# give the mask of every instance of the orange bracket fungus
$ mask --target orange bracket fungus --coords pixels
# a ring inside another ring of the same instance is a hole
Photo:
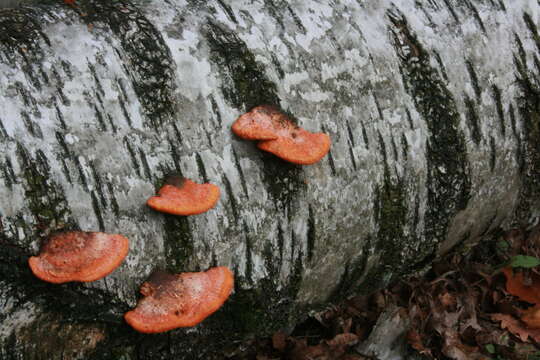
[[[87,282],[94,281],[104,277],[116,269],[123,261],[129,251],[129,242],[127,238],[121,235],[92,232],[73,231],[59,233],[51,236],[42,248],[40,254],[29,258],[29,265],[34,275],[45,281],[53,283],[62,283],[74,281]]]
[[[193,215],[203,213],[214,207],[219,199],[220,193],[219,187],[213,184],[197,184],[189,179],[177,176],[172,176],[167,179],[165,185],[158,191],[158,196],[154,196],[147,200],[147,205],[155,210],[175,215]]]
[[[232,131],[241,138],[251,140],[260,140],[258,144],[258,148],[271,153],[286,161],[297,164],[304,165],[308,165],[316,163],[326,155],[330,149],[331,141],[329,135],[322,133],[312,133],[294,124],[289,117],[274,106],[266,105],[254,107],[250,112],[241,115],[232,126]]]
[[[136,308],[124,314],[125,321],[136,330],[143,333],[158,333],[181,327],[191,327],[199,323],[220,308],[229,296],[234,286],[234,274],[226,267],[214,267],[205,272],[198,272],[175,274],[169,274],[161,271],[152,274],[148,281],[142,284],[140,291],[144,298],[140,299]]]

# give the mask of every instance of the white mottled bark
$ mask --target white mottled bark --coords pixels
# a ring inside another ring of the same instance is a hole
[[[168,337],[143,341],[122,325],[121,313],[136,303],[138,286],[156,268],[187,272],[223,264],[235,270],[237,287],[229,306],[200,328],[204,334],[219,334],[224,322],[233,329],[223,340],[293,324],[299,309],[319,305],[348,292],[369,291],[418,268],[455,245],[512,222],[530,223],[539,216],[537,176],[540,163],[534,152],[540,142],[537,104],[539,40],[537,29],[539,4],[528,0],[459,1],[455,0],[403,1],[396,7],[389,1],[293,2],[281,1],[170,0],[130,2],[88,1],[73,8],[59,4],[0,10],[0,192],[0,240],[4,247],[0,259],[0,355],[16,353],[16,360],[39,350],[23,345],[41,336],[39,323],[73,324],[66,336],[89,332],[95,341],[72,357],[87,357],[101,341],[103,352],[117,350],[135,358],[168,358],[157,349]],[[35,280],[25,266],[25,259],[38,251],[40,242],[48,233],[71,228],[124,234],[132,241],[126,263],[107,278],[89,284],[52,287]],[[332,152],[317,165],[303,167],[291,166],[257,150],[255,145],[232,136],[230,125],[247,108],[264,103],[278,104],[298,118],[300,125],[311,131],[331,134]],[[202,215],[179,219],[154,212],[144,205],[169,172],[178,172],[198,182],[209,181],[223,189],[218,207]],[[169,336],[184,341],[162,346],[176,356],[191,338],[179,330]],[[49,357],[60,358],[61,344]],[[63,310],[72,301],[78,302],[73,310]],[[121,334],[117,343],[109,339],[112,334]]]

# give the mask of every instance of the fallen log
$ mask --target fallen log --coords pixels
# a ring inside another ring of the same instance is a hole
[[[401,276],[424,268],[437,256],[501,227],[537,222],[540,202],[540,112],[538,2],[522,0],[459,1],[455,0],[403,1],[397,6],[386,0],[368,3],[347,1],[330,5],[280,1],[105,1],[91,0],[68,6],[60,2],[0,9],[0,215],[0,355],[1,359],[40,358],[125,358],[152,359],[209,357],[248,337],[291,328],[307,310],[316,309],[345,296],[381,288]],[[229,267],[235,274],[235,291],[223,308],[194,329],[182,329],[159,335],[139,335],[124,323],[122,315],[136,304],[138,287],[156,268],[176,272],[205,270],[216,265]],[[130,252],[123,266],[104,279],[84,284],[49,285],[32,276],[26,260],[36,254],[43,239],[60,230],[78,230],[119,233],[130,239]],[[278,106],[294,116],[305,130],[330,134],[331,152],[318,164],[307,166],[290,165],[234,136],[230,129],[234,120],[252,107],[265,104]],[[220,186],[222,195],[215,209],[189,218],[157,213],[144,205],[171,172]]]

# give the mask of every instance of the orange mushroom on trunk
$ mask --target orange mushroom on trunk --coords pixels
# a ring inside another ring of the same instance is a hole
[[[172,176],[167,179],[166,184],[161,187],[157,195],[148,199],[147,205],[155,210],[175,215],[193,215],[203,213],[214,207],[219,199],[220,193],[219,187],[213,184],[197,184],[189,179],[177,176]]]
[[[262,105],[254,108],[249,112],[242,115],[232,124],[232,131],[238,136],[247,140],[269,140],[278,138],[276,124],[282,122],[284,125],[287,121],[287,117],[276,108],[268,105]]]
[[[271,153],[289,162],[301,165],[311,165],[321,160],[328,152],[330,148],[330,139],[328,135],[323,133],[311,133],[301,128],[299,128],[292,131],[288,134],[277,139],[273,140],[260,141],[257,148]]]
[[[182,327],[188,327],[195,326],[220,308],[230,295],[234,285],[234,274],[226,267],[214,267],[205,272],[192,272],[177,274],[170,274],[163,272],[156,272],[141,286],[140,291],[144,298],[140,299],[136,308],[124,314],[125,321],[136,330],[143,333],[159,333]]]
[[[232,125],[232,131],[237,135],[244,139],[253,140],[261,140],[258,144],[259,149],[269,152],[289,162],[302,165],[310,165],[315,163],[322,159],[330,150],[331,142],[330,137],[324,133],[312,133],[295,125],[289,117],[274,106],[267,105],[263,105],[254,108],[249,112],[240,116]]]
[[[34,275],[45,281],[53,283],[62,283],[74,281],[87,282],[94,281],[104,277],[116,269],[123,261],[129,250],[129,240],[122,235],[97,232],[72,231],[59,233],[51,236],[42,248],[40,254],[29,258],[29,265]]]

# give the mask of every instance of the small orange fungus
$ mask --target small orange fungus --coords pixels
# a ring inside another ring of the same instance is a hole
[[[125,321],[136,330],[143,333],[159,333],[182,327],[188,327],[195,326],[220,308],[230,295],[234,285],[234,274],[226,267],[214,267],[205,272],[192,272],[177,274],[170,274],[163,272],[156,272],[141,286],[140,291],[144,298],[140,299],[136,308],[124,314]]]
[[[40,254],[29,258],[29,265],[33,273],[42,280],[53,283],[62,283],[74,281],[87,282],[94,281],[104,277],[116,269],[123,261],[129,250],[129,240],[122,235],[97,232],[72,231],[59,233],[51,236],[42,248]]]
[[[289,162],[302,165],[308,165],[316,163],[320,160],[329,152],[331,144],[330,138],[327,134],[321,133],[312,133],[294,124],[288,116],[273,106],[267,105],[263,105],[254,108],[249,112],[240,116],[235,122],[232,127],[232,131],[237,135],[245,139],[252,140],[261,140],[258,144],[259,149],[269,152]]]
[[[215,206],[220,196],[220,191],[219,187],[213,184],[198,184],[186,178],[176,176],[168,177],[166,184],[162,186],[157,195],[148,199],[147,205],[158,211],[175,215],[193,215],[203,213],[207,211]]]

